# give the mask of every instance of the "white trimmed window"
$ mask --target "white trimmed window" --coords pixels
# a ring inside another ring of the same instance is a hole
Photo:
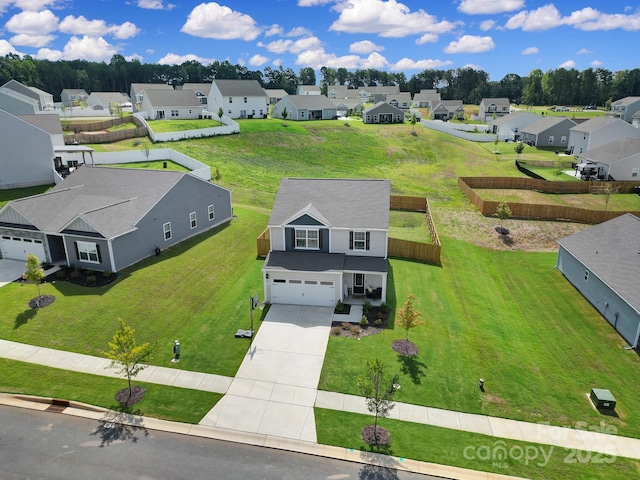
[[[98,248],[97,243],[79,241],[76,242],[78,257],[81,260],[92,263],[100,263]]]
[[[214,207],[214,205],[209,205],[208,208],[208,217],[210,221],[214,220],[215,216]]]
[[[319,234],[318,230],[296,229],[295,232],[295,248],[300,249],[319,249]]]
[[[179,115],[179,111],[174,109],[172,109],[171,112],[171,117],[178,117]]]
[[[197,227],[197,223],[196,212],[191,212],[189,216],[190,221],[190,225],[191,229],[195,228]]]
[[[632,168],[632,172],[631,176],[634,177],[638,177],[638,175],[640,171],[640,169],[636,167],[637,168]]]
[[[163,229],[164,237],[165,241],[166,241],[172,238],[171,227],[171,223],[169,222],[163,224]]]
[[[555,143],[554,142],[554,136],[549,136],[549,144]]]
[[[365,250],[366,248],[366,233],[362,231],[354,231],[353,234],[353,249],[356,250]]]

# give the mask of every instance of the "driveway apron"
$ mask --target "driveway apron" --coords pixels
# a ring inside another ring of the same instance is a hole
[[[250,346],[240,367],[225,396],[202,420],[200,424],[221,428],[276,436],[312,442],[317,442],[313,408],[316,398],[318,384],[328,341],[333,313],[333,307],[323,307],[288,305],[272,305]]]
[[[25,270],[25,261],[14,260],[8,259],[0,259],[0,287],[19,279]]]

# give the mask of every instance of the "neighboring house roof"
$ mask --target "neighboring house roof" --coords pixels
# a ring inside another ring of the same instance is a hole
[[[522,133],[526,133],[534,135],[537,135],[559,124],[564,122],[568,122],[567,133],[571,125],[575,126],[577,124],[573,120],[563,117],[545,116],[547,117],[542,117],[537,121],[531,124],[526,127],[522,128]],[[507,117],[501,117],[506,118],[511,117],[517,113],[511,114]]]
[[[382,110],[388,113],[401,114],[405,114],[402,110],[389,104],[388,102],[381,101],[363,110],[362,116],[373,113],[378,110]]]
[[[558,243],[638,312],[640,312],[640,288],[638,288],[638,278],[640,278],[640,248],[638,242],[640,235],[640,218],[628,213],[613,219],[560,239]]]
[[[281,226],[293,218],[308,213],[315,217],[322,216],[324,223],[333,228],[343,228],[347,229],[360,228],[389,230],[390,192],[390,182],[386,180],[344,179],[307,179],[285,178],[281,181],[269,222],[269,226]]]
[[[488,122],[491,125],[495,125],[499,126],[505,124],[511,123],[521,117],[532,116],[538,116],[531,112],[521,111],[517,111],[507,116],[503,116],[493,119]],[[553,117],[556,118],[562,118],[560,117]],[[552,118],[551,116],[547,118]],[[543,117],[539,117],[542,119]]]
[[[104,104],[111,104],[115,103],[120,104],[130,102],[130,98],[126,95],[122,93],[118,92],[92,92],[91,96],[97,99]]]
[[[148,211],[188,173],[166,170],[142,170],[83,166],[46,193],[12,201],[4,208],[12,208],[38,229],[47,233],[63,231],[72,221],[79,218],[91,226],[106,238],[114,238],[135,229],[137,222],[143,218]]]
[[[276,98],[282,98],[289,95],[288,94],[285,89],[264,89],[266,96]]]
[[[223,96],[233,97],[242,96],[264,97],[266,96],[263,88],[257,80],[239,80],[217,79],[213,81],[217,86]]]
[[[441,98],[440,94],[435,90],[421,90],[420,92],[415,94],[413,100],[415,102],[430,102],[439,101]]]
[[[395,85],[396,86],[375,86],[361,87],[358,91],[363,91],[372,94],[384,94],[389,95],[401,93],[400,92],[399,86]]]
[[[145,91],[147,99],[154,108],[168,107],[184,107],[201,108],[202,106],[194,91],[190,90],[159,90],[151,89]]]
[[[611,123],[620,122],[627,124],[621,120],[616,118],[606,117],[595,117],[586,121],[571,128],[571,131],[575,131],[587,133],[591,133],[601,128],[610,125]]]
[[[209,95],[212,84],[211,82],[207,83],[184,83],[182,86],[182,90],[190,90],[199,93],[203,94],[205,96]]]
[[[506,98],[484,98],[480,101],[486,105],[494,104],[497,106],[509,106],[510,104],[509,100]]]
[[[25,114],[16,116],[30,123],[51,134],[58,135],[62,135],[63,133],[60,120],[60,116],[57,114]]]
[[[462,100],[441,100],[439,101],[434,103],[435,107],[434,106],[433,110],[439,109],[441,107],[446,109],[450,111],[455,110],[459,108],[463,108],[463,105]]]
[[[80,95],[88,96],[88,94],[85,89],[63,89],[61,93],[65,93],[70,96],[82,96]]]
[[[315,92],[319,93],[321,90],[319,86],[313,85],[299,85],[297,89],[297,93],[300,94],[300,92]]]
[[[139,93],[146,90],[150,89],[159,90],[159,89],[166,90],[173,90],[173,86],[168,84],[160,83],[132,83],[130,91],[135,91],[135,93]]]
[[[350,108],[352,109],[358,106],[363,104],[362,100],[358,98],[334,98],[336,99],[331,99],[331,103],[338,108],[342,106],[346,108]]]
[[[611,103],[611,107],[618,106],[628,106],[640,101],[640,97],[638,96],[629,96],[615,101]]]
[[[611,164],[615,162],[635,155],[640,154],[640,139],[632,138],[621,138],[608,143],[586,151],[579,155],[580,157],[590,161],[605,164]]]
[[[410,92],[401,92],[399,93],[391,94],[387,95],[386,101],[388,103],[395,99],[396,101],[410,103],[411,101],[411,96]]]
[[[320,95],[288,95],[287,97],[292,104],[293,104],[295,108],[300,109],[316,110],[320,109],[335,108],[335,107],[327,97]]]

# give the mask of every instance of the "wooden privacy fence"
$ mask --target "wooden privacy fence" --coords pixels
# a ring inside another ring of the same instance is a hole
[[[428,200],[423,197],[417,197],[392,195],[390,199],[390,206],[392,210],[402,210],[424,212],[427,218],[427,221],[431,236],[432,243],[426,243],[403,240],[392,238],[388,238],[387,252],[389,256],[421,261],[441,265],[441,245],[439,239],[429,208]],[[269,230],[265,229],[257,239],[257,257],[266,257],[270,250],[270,237]]]
[[[506,202],[510,208],[512,217],[523,218],[531,218],[545,220],[560,220],[591,224],[598,224],[629,212],[640,217],[640,211],[614,211],[594,210],[557,205],[547,205],[512,202]],[[494,201],[484,201],[472,188],[518,188],[513,186],[505,187],[486,187],[487,184],[499,185],[511,184],[508,177],[504,183],[500,181],[484,183],[484,177],[459,177],[458,186],[483,215],[495,215],[500,202]],[[605,182],[557,182],[581,185],[585,184],[587,188],[575,193],[589,193],[594,183],[601,184]],[[635,186],[636,182],[607,182],[612,185],[627,184]],[[519,179],[531,184],[532,179]]]
[[[133,129],[130,129],[111,131],[96,133],[88,133],[82,132],[75,134],[69,134],[64,136],[65,144],[69,145],[77,142],[80,144],[116,142],[122,140],[139,137],[146,137],[147,133],[147,129],[143,127],[137,127]]]
[[[122,117],[118,117],[107,120],[88,123],[70,123],[64,127],[65,131],[81,132],[82,131],[96,131],[105,130],[109,128],[127,123],[133,123],[139,126],[143,126],[139,120],[132,116],[126,116]]]
[[[545,193],[566,194],[570,194],[590,193],[592,187],[609,185],[613,190],[617,189],[618,193],[632,193],[635,186],[640,186],[640,178],[637,182],[631,181],[586,181],[574,182],[550,181],[530,178],[518,177],[459,177],[458,182],[459,188],[462,181],[471,188],[490,189],[519,189],[539,191]]]

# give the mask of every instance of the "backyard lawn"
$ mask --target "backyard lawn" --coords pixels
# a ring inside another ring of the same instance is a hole
[[[537,204],[559,205],[596,210],[603,210],[608,209],[614,211],[640,211],[640,196],[634,193],[616,194],[609,194],[608,205],[606,195],[602,194],[549,194],[530,190],[512,189],[473,189],[484,201],[515,202]]]
[[[152,130],[157,133],[175,132],[178,131],[192,130],[208,128],[222,126],[223,124],[217,120],[209,119],[195,119],[171,120],[165,119],[167,120],[147,120],[147,123]]]
[[[431,235],[428,226],[426,214],[418,212],[394,211],[390,211],[390,220],[389,237],[423,243],[432,243]]]
[[[141,169],[158,170],[170,170],[187,172],[191,170],[170,160],[159,160],[157,161],[153,161],[145,162],[147,161],[129,163],[119,164],[101,164],[100,167],[127,168]],[[164,163],[168,164],[167,165],[167,169],[164,168]]]

